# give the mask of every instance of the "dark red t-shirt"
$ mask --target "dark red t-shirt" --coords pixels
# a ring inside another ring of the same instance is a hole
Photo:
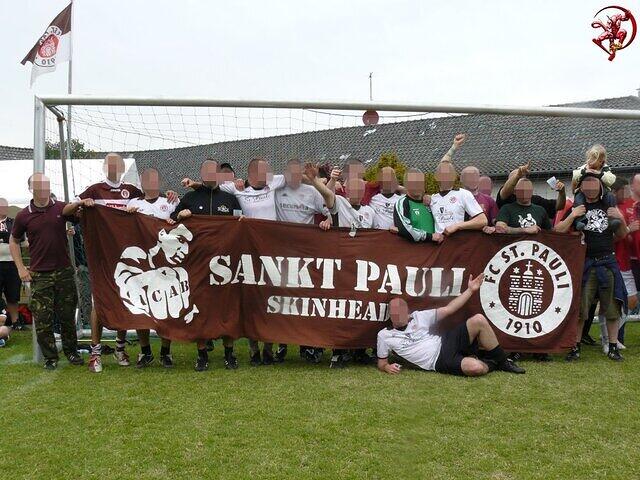
[[[71,266],[68,250],[68,242],[66,230],[66,221],[73,218],[63,216],[62,211],[67,203],[50,200],[49,205],[43,208],[36,207],[33,201],[25,208],[18,212],[15,218],[11,234],[13,238],[22,238],[25,232],[29,243],[30,263],[30,270],[37,272],[46,272],[65,268]]]
[[[635,220],[640,219],[640,214],[639,210],[640,202],[636,202],[632,199],[628,199],[618,206],[624,217],[625,221],[628,225]],[[637,231],[630,234],[623,240],[627,241],[629,253],[628,253],[631,258],[637,258],[640,253],[640,231]]]

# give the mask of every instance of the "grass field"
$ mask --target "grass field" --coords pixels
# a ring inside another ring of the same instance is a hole
[[[0,403],[3,409],[0,430],[1,479],[133,478],[137,479],[266,478],[338,479],[353,478],[407,479],[425,478],[538,479],[610,478],[621,479],[640,478],[640,416],[638,412],[640,389],[640,324],[629,325],[624,363],[609,362],[596,347],[586,347],[580,364],[566,364],[559,356],[550,364],[521,362],[529,371],[523,376],[495,373],[480,379],[466,379],[408,370],[399,376],[385,375],[370,367],[353,367],[339,371],[328,370],[326,363],[312,367],[291,353],[285,365],[253,368],[248,366],[246,341],[238,345],[239,371],[224,371],[219,346],[210,358],[211,369],[204,373],[193,372],[194,348],[178,344],[174,352],[178,367],[168,372],[156,365],[144,370],[118,367],[110,356],[105,361],[105,370],[101,375],[90,374],[85,367],[72,367],[62,360],[57,371],[48,372],[30,362],[31,333],[17,332],[8,347],[0,350]],[[139,349],[131,347],[132,358]]]

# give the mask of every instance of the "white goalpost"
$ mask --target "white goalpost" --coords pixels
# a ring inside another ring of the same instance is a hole
[[[52,192],[69,202],[89,185],[103,179],[102,160],[108,152],[119,152],[126,160],[125,181],[137,182],[138,171],[150,167],[158,169],[166,189],[178,190],[181,177],[197,175],[200,163],[208,157],[232,164],[239,175],[244,175],[247,162],[254,157],[264,157],[280,172],[288,160],[295,157],[328,165],[342,165],[351,158],[360,159],[366,167],[374,165],[382,154],[392,154],[407,166],[431,171],[448,148],[455,132],[468,132],[471,138],[454,161],[459,167],[477,163],[483,174],[504,179],[513,166],[531,160],[535,163],[541,156],[538,176],[562,175],[570,165],[579,166],[585,150],[594,143],[603,143],[609,151],[614,171],[630,172],[639,161],[630,157],[629,139],[621,139],[620,132],[630,132],[629,137],[640,138],[640,108],[592,108],[572,105],[542,107],[428,103],[311,101],[100,96],[67,94],[35,97],[33,171],[46,173],[51,179]],[[38,350],[34,332],[34,361],[38,359]],[[73,115],[71,124],[65,125],[67,112]],[[549,148],[538,149],[536,142]]]

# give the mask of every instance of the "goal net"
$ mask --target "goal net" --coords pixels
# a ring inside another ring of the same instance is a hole
[[[60,198],[73,198],[88,186],[104,179],[103,160],[108,152],[118,152],[124,157],[126,166],[125,181],[138,183],[141,170],[152,167],[159,171],[163,188],[183,192],[179,181],[185,177],[198,178],[200,164],[207,158],[231,164],[238,176],[245,179],[247,165],[252,158],[261,157],[269,161],[274,172],[281,173],[290,158],[316,162],[326,167],[343,166],[354,159],[360,160],[368,170],[368,179],[375,179],[376,164],[382,159],[389,164],[417,168],[426,173],[433,172],[457,133],[467,133],[468,140],[453,159],[458,171],[467,166],[477,166],[481,174],[493,178],[493,195],[512,169],[530,161],[535,193],[550,198],[557,196],[547,180],[553,177],[570,185],[571,169],[583,164],[585,151],[597,142],[607,147],[609,163],[617,174],[628,177],[637,167],[637,140],[640,136],[640,98],[628,97],[554,107],[527,108],[480,106],[405,105],[292,102],[243,102],[184,99],[135,99],[76,97],[41,98],[41,108],[36,104],[36,127],[35,163],[51,180],[52,192]],[[71,138],[65,172],[60,153],[60,144]],[[427,174],[427,190],[437,188]]]

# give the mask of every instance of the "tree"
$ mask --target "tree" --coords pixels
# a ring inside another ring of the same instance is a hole
[[[390,167],[394,168],[398,181],[401,185],[404,181],[404,177],[407,167],[398,157],[395,152],[388,152],[382,154],[377,162],[366,169],[364,175],[364,179],[368,181],[377,181],[380,170],[385,167]]]
[[[84,143],[77,139],[71,139],[71,159],[96,158],[96,152],[90,149],[86,149]],[[60,142],[51,142],[47,141],[45,144],[45,158],[50,159],[56,159],[60,158]]]

